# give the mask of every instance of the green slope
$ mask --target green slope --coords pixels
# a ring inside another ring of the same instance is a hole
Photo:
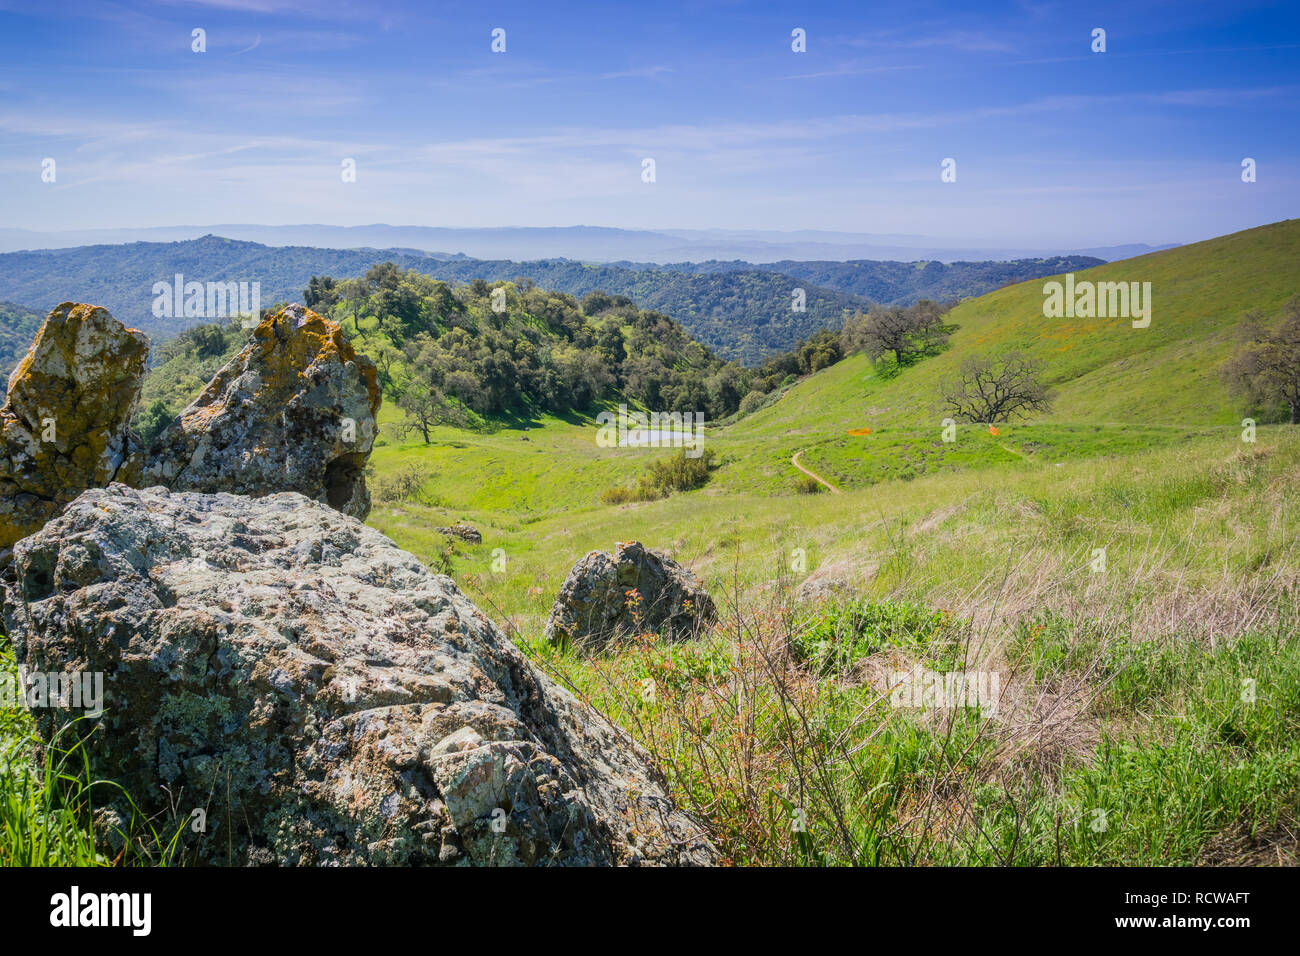
[[[1245,313],[1256,308],[1273,318],[1290,297],[1300,293],[1300,220],[1289,220],[1203,242],[1092,268],[1075,274],[1076,281],[1151,282],[1153,310],[1149,328],[1135,329],[1127,318],[1053,319],[1043,317],[1045,279],[1025,282],[964,302],[948,318],[959,327],[946,354],[925,361],[889,381],[875,377],[861,357],[848,360],[798,385],[780,402],[751,416],[733,430],[734,437],[767,437],[839,427],[909,426],[937,431],[943,414],[938,384],[968,356],[985,351],[1020,349],[1043,361],[1049,383],[1058,391],[1056,407],[1044,420],[1054,422],[1198,426],[1239,423],[1245,410],[1225,389],[1218,370],[1234,348],[1235,331]]]

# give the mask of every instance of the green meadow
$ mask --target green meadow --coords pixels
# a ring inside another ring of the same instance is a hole
[[[1300,285],[1300,223],[1289,222],[1081,272],[1076,280],[1152,282],[1152,322],[1044,319],[1042,281],[1013,286],[961,304],[947,318],[958,327],[946,352],[890,375],[856,354],[783,390],[758,411],[705,428],[719,463],[706,487],[652,502],[603,506],[601,491],[631,481],[662,449],[598,448],[594,419],[536,418],[524,429],[440,430],[428,447],[386,436],[372,458],[377,476],[415,466],[427,474],[410,500],[376,503],[369,522],[426,560],[448,552],[432,526],[466,520],[484,531],[482,546],[454,545],[453,576],[539,663],[635,734],[665,765],[680,800],[706,822],[735,863],[1137,864],[1297,862],[1295,827],[1300,791],[1300,657],[1294,637],[1300,435],[1271,409],[1244,409],[1218,375],[1246,311],[1275,316]],[[584,554],[631,538],[666,550],[701,576],[724,609],[718,629],[698,646],[661,646],[652,639],[590,660],[545,646],[540,632],[567,569]],[[1041,360],[1056,396],[1052,413],[1021,424],[959,425],[945,436],[939,383],[970,354],[1015,347]],[[997,711],[891,708],[887,674],[912,667],[998,671],[1005,699]],[[800,493],[793,456],[841,492]],[[829,668],[807,666],[810,639],[835,649]],[[919,640],[915,620],[940,613],[944,627]],[[652,706],[636,692],[650,678],[660,690]],[[1246,416],[1261,421],[1253,437],[1242,426]]]

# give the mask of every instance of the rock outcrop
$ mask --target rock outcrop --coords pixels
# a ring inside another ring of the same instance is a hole
[[[0,409],[0,563],[7,561],[9,548],[20,538],[36,530],[85,489],[103,486],[117,477],[134,451],[129,425],[138,398],[148,353],[148,341],[140,331],[127,328],[101,307],[63,302],[48,315],[27,353],[10,377],[5,405]]]
[[[453,526],[441,527],[435,527],[435,531],[449,537],[455,537],[471,544],[482,544],[482,533],[472,526],[465,524],[458,524]]]
[[[375,366],[347,343],[339,326],[300,305],[290,305],[258,324],[248,345],[223,368],[122,479],[135,487],[162,485],[174,490],[247,494],[254,497],[291,490],[323,502],[344,513],[364,520],[371,503],[363,471],[374,441],[381,394]]]
[[[695,636],[717,617],[714,603],[694,575],[661,552],[647,549],[638,542],[619,542],[613,555],[598,551],[590,552],[570,570],[548,620],[544,637],[553,644],[564,642],[583,651],[597,650],[613,640],[632,634],[651,632],[673,641]]]
[[[6,590],[3,613],[19,662],[32,672],[103,672],[104,710],[87,742],[94,775],[118,780],[166,835],[180,830],[187,853],[204,862],[224,864],[706,864],[716,854],[691,821],[671,806],[662,780],[634,742],[537,671],[447,577],[433,574],[378,532],[301,494],[283,493],[257,498],[113,486],[83,493],[43,529],[14,546],[15,583]],[[620,550],[611,585],[622,567],[642,569],[623,583],[681,588],[667,566],[627,547]],[[34,710],[40,735],[49,739],[68,711]],[[206,833],[195,834],[190,820],[195,809],[205,813]],[[681,590],[676,605],[707,600],[701,592]],[[261,335],[258,348],[277,348]]]

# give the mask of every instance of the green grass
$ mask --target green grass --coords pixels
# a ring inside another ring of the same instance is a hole
[[[808,445],[800,462],[840,487],[865,486],[892,479],[910,480],[921,475],[975,468],[1001,467],[1027,469],[1088,458],[1116,457],[1176,444],[1202,436],[1235,434],[1233,429],[1166,426],[1137,426],[1058,424],[996,425],[998,434],[992,434],[986,426],[956,426],[952,441],[945,441],[940,427],[925,431],[887,426],[864,436],[843,436]]]
[[[707,487],[655,502],[601,507],[589,492],[638,467],[635,451],[605,461],[584,426],[556,421],[530,433],[530,444],[553,451],[527,490],[535,506],[527,519],[502,511],[470,477],[477,452],[519,440],[509,432],[459,437],[455,466],[467,470],[430,479],[444,507],[377,505],[369,521],[420,555],[439,546],[428,526],[466,517],[484,530],[484,544],[460,549],[454,573],[472,597],[507,625],[532,657],[645,743],[668,774],[676,797],[704,820],[736,864],[970,863],[1097,864],[1248,860],[1252,840],[1272,853],[1297,806],[1292,717],[1266,707],[1247,716],[1262,747],[1233,750],[1209,732],[1231,709],[1223,696],[1245,653],[1266,639],[1232,622],[1264,609],[1289,606],[1300,570],[1295,537],[1300,434],[1289,426],[1263,426],[1251,445],[1232,427],[1041,425],[961,430],[951,449],[932,436],[926,469],[899,470],[899,449],[921,439],[902,427],[810,445],[802,460],[845,487],[843,495],[800,495],[776,464],[789,438],[739,441],[737,425],[710,442],[724,462]],[[569,565],[587,551],[631,539],[668,549],[702,575],[731,623],[699,645],[633,648],[588,661],[542,645],[540,630]],[[1006,765],[1004,731],[966,710],[937,715],[887,709],[880,688],[854,682],[854,668],[873,659],[950,671],[989,654],[1006,679],[1031,700],[1083,694],[1087,701],[1066,723],[1081,736]],[[801,675],[782,684],[773,666],[742,662],[756,641],[733,622],[758,613],[791,619],[785,644]],[[782,589],[808,574],[848,583],[848,601],[805,616]],[[1298,676],[1296,655],[1258,652],[1260,688],[1284,689]],[[852,443],[872,450],[879,474],[852,474],[831,450]],[[1294,631],[1274,629],[1269,641],[1295,649]],[[660,699],[648,705],[635,690],[654,679]],[[1107,811],[1110,831],[1094,831],[1094,808]],[[1091,570],[1098,548],[1105,548],[1105,572]],[[1166,774],[1177,790],[1162,797]],[[807,828],[791,829],[796,809]]]
[[[23,708],[0,707],[0,866],[85,866],[104,865],[108,859],[97,850],[89,830],[88,802],[89,778],[84,750],[77,744],[64,751],[41,746],[31,714]],[[7,640],[0,635],[0,680],[18,681],[17,667]]]
[[[531,640],[523,644],[538,663],[637,736],[666,771],[676,797],[707,822],[729,860],[735,864],[1152,865],[1297,862],[1293,828],[1300,805],[1300,650],[1292,617],[1208,647],[1190,635],[1128,642],[1109,626],[1083,619],[1022,620],[1012,650],[1028,652],[1023,672],[1007,660],[997,666],[1006,682],[1029,677],[1024,696],[1059,694],[1070,678],[1088,673],[1090,704],[1076,716],[1092,728],[1091,738],[1058,748],[1050,737],[1007,738],[1022,712],[1009,702],[1004,725],[973,708],[924,710],[892,708],[880,684],[851,678],[860,661],[880,653],[942,671],[970,669],[965,623],[906,602],[852,602],[789,619],[748,617],[731,636],[718,634],[694,644],[662,646],[649,637],[639,646],[586,660]],[[795,654],[787,659],[768,638],[783,632]]]
[[[96,774],[82,736],[90,728],[85,718],[65,723],[48,744],[39,738],[31,713],[23,707],[0,707],[0,866],[46,867],[61,866],[164,865],[179,860],[179,832],[168,840],[143,819],[127,821],[126,830],[110,841],[103,831],[97,839],[90,824],[96,809],[123,793],[119,785]],[[17,665],[7,638],[0,634],[0,681],[18,682]]]
[[[1105,265],[1076,274],[1076,280],[1152,282],[1153,313],[1150,328],[1134,329],[1126,319],[1045,319],[1042,314],[1044,279],[1016,285],[960,305],[948,318],[961,327],[949,353],[890,383],[877,400],[893,415],[905,417],[970,350],[1018,348],[1047,363],[1048,379],[1060,392],[1052,418],[1059,421],[1213,425],[1238,423],[1243,415],[1219,378],[1218,369],[1233,347],[1235,329],[1245,312],[1256,308],[1273,317],[1297,290],[1295,264],[1300,258],[1300,220],[1288,220],[1204,242]]]
[[[1287,426],[1262,427],[1251,445],[1233,427],[1103,426],[1063,423],[960,430],[953,446],[899,427],[810,445],[802,460],[845,488],[843,495],[798,495],[777,460],[790,446],[779,430],[766,441],[736,438],[737,425],[710,442],[724,461],[707,488],[635,505],[602,507],[589,492],[638,467],[635,451],[605,460],[583,425],[554,421],[530,433],[531,445],[552,450],[528,489],[534,508],[527,518],[494,510],[491,496],[469,478],[476,452],[519,440],[509,432],[458,437],[454,472],[430,479],[444,507],[378,505],[369,520],[420,555],[439,546],[428,526],[461,517],[479,522],[485,543],[460,549],[454,572],[471,596],[506,624],[531,657],[637,737],[666,769],[677,799],[703,818],[733,864],[1113,864],[1259,861],[1286,850],[1288,825],[1298,812],[1294,709],[1280,705],[1300,677],[1293,626],[1238,633],[1241,620],[1262,609],[1294,606],[1288,583],[1300,580],[1295,488],[1300,477],[1300,433]],[[540,630],[567,569],[581,554],[630,538],[668,549],[702,575],[724,609],[725,627],[698,645],[633,647],[589,661],[542,644]],[[1004,731],[974,710],[929,714],[887,708],[882,690],[853,676],[864,662],[961,670],[984,655],[1027,700],[1083,699],[1059,742],[1037,742],[1011,760]],[[849,597],[822,610],[800,611],[784,588],[811,574],[848,582]],[[787,626],[784,642],[796,676],[751,655],[764,642],[737,622],[762,613]],[[1245,710],[1227,696],[1246,667],[1258,674],[1260,708]],[[835,449],[855,446],[879,471],[853,473]],[[901,467],[901,448],[931,451],[923,469]],[[1091,570],[1097,548],[1106,549],[1105,572]],[[657,700],[641,699],[645,680],[655,681]]]
[[[890,647],[930,654],[953,626],[946,613],[915,604],[851,599],[814,615],[796,631],[791,646],[792,655],[820,675],[839,673],[851,668],[855,662]]]
[[[1297,862],[1293,837],[1282,860],[1250,850],[1263,834],[1294,825],[1300,805],[1300,651],[1293,624],[1285,630],[1252,631],[1212,651],[1194,642],[1144,643],[1124,648],[1101,705],[1111,714],[1102,740],[1086,762],[1065,771],[1056,794],[1042,792],[1035,783],[1011,799],[993,789],[984,791],[961,863],[1100,865],[1191,865],[1199,863]]]
[[[1286,301],[1299,292],[1295,262],[1300,261],[1300,220],[1288,220],[1202,242],[1076,272],[1076,281],[1151,281],[1153,317],[1149,328],[1135,330],[1128,319],[1051,319],[1043,317],[1043,286],[1050,278],[1017,284],[959,304],[944,320],[959,326],[946,352],[890,377],[877,376],[861,355],[837,364],[738,424],[734,436],[768,437],[836,432],[862,427],[911,426],[937,434],[943,414],[939,385],[970,354],[991,350],[1018,349],[1045,363],[1047,380],[1059,393],[1049,422],[1195,427],[1238,424],[1244,411],[1228,394],[1217,370],[1233,349],[1236,329],[1245,313],[1256,308],[1275,318]]]
[[[911,480],[887,480],[834,495],[736,493],[727,472],[753,465],[727,456],[707,487],[657,501],[620,506],[599,505],[597,490],[639,470],[638,453],[626,453],[607,473],[593,464],[607,451],[575,442],[573,426],[562,426],[554,437],[535,434],[531,446],[553,450],[541,456],[556,486],[537,479],[528,488],[534,509],[524,514],[494,509],[496,490],[476,476],[487,448],[510,440],[499,435],[464,439],[472,447],[417,449],[412,457],[442,468],[425,486],[443,503],[439,508],[409,502],[375,505],[369,522],[417,555],[430,555],[443,544],[433,526],[466,519],[484,531],[483,545],[463,548],[456,568],[476,596],[486,595],[505,612],[538,627],[569,567],[586,552],[633,539],[670,550],[717,586],[737,576],[758,584],[780,575],[801,548],[806,574],[842,566],[842,575],[867,596],[906,586],[937,606],[948,606],[1004,572],[1029,584],[1043,567],[1058,570],[1074,584],[1087,584],[1092,549],[1106,548],[1109,579],[1139,581],[1138,568],[1165,581],[1176,573],[1209,587],[1230,572],[1291,571],[1297,558],[1287,551],[1294,501],[1283,492],[1300,462],[1300,437],[1289,427],[1262,427],[1255,445],[1244,444],[1231,430],[1183,439],[1149,451],[1063,462],[1010,464],[926,474]],[[585,486],[569,473],[581,467],[589,473]]]

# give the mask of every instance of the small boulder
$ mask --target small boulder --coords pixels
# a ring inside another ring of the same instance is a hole
[[[564,583],[545,627],[545,638],[555,645],[564,642],[585,651],[597,650],[619,637],[651,631],[669,640],[680,640],[696,636],[716,618],[716,609],[710,596],[692,573],[661,552],[647,549],[639,542],[619,542],[613,555],[598,551],[590,552],[573,567]]]
[[[136,329],[128,329],[101,306],[64,302],[49,313],[27,353],[9,378],[7,398],[0,412],[0,551],[6,556],[14,542],[37,529],[87,488],[100,487],[117,478],[135,448],[129,425],[140,391],[149,349],[147,337]]]
[[[842,599],[850,593],[850,587],[846,582],[832,578],[814,576],[804,580],[799,586],[796,593],[796,599],[803,603],[815,603]]]
[[[381,395],[375,366],[347,342],[339,325],[300,305],[290,305],[259,322],[250,341],[215,377],[124,476],[125,482],[136,487],[162,485],[176,491],[228,492],[255,496],[294,491],[363,520],[371,507],[363,471],[374,442]]]
[[[435,530],[440,533],[452,537],[456,537],[471,544],[481,544],[482,540],[482,536],[480,532],[472,526],[465,524],[459,524],[448,527],[436,527]]]
[[[432,573],[382,534],[319,502],[288,492],[257,498],[113,486],[83,493],[58,517],[13,548],[18,580],[4,591],[3,616],[18,662],[31,673],[102,674],[102,714],[92,715],[85,745],[92,776],[120,783],[159,834],[178,834],[187,857],[206,864],[355,865],[514,865],[711,864],[718,856],[697,825],[673,806],[663,777],[633,740],[536,669],[448,577]],[[72,715],[65,708],[33,708],[37,732],[48,742]],[[105,788],[105,819],[130,817],[125,795]],[[195,810],[204,811],[205,833],[189,826]]]
[[[795,599],[801,603],[842,602],[867,588],[878,572],[878,563],[855,556],[824,563],[800,583],[795,593]]]

